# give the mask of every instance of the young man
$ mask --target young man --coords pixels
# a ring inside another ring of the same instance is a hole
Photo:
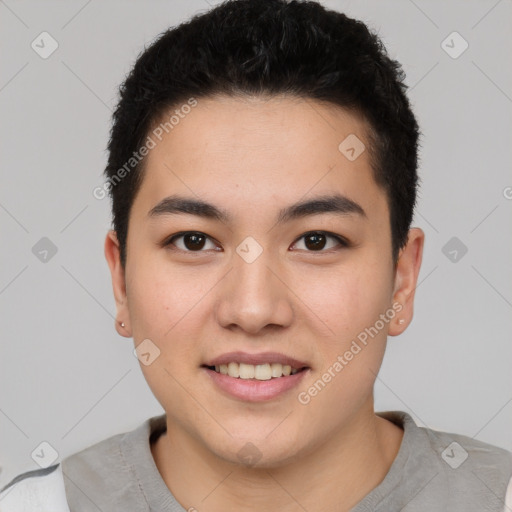
[[[114,229],[106,236],[105,253],[111,271],[119,334],[134,340],[144,376],[166,414],[149,419],[136,430],[110,438],[70,456],[50,469],[22,474],[1,495],[0,510],[16,510],[33,498],[31,510],[111,511],[128,510],[219,512],[224,510],[335,511],[503,511],[512,470],[511,453],[464,436],[419,428],[406,412],[374,412],[373,388],[384,354],[387,337],[401,334],[411,321],[424,238],[422,230],[410,227],[416,198],[418,127],[404,92],[403,73],[364,24],[310,2],[275,0],[241,0],[225,3],[164,34],[141,55],[122,88],[112,130],[106,174],[113,203]]]

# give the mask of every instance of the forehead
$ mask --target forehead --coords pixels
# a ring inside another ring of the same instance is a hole
[[[222,96],[198,99],[194,107],[181,109],[179,104],[162,116],[148,134],[156,144],[146,158],[142,186],[139,192],[141,199],[152,206],[167,195],[178,192],[200,196],[214,203],[233,204],[237,201],[248,202],[255,208],[260,203],[268,209],[269,201],[284,202],[296,201],[310,194],[326,194],[338,192],[350,197],[358,197],[372,204],[382,200],[383,192],[374,182],[368,149],[367,126],[358,116],[333,105],[312,100],[287,97],[252,97],[237,98]]]

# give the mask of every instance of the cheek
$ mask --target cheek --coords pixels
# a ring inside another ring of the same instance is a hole
[[[200,277],[198,268],[188,267],[177,268],[160,261],[155,261],[154,264],[146,263],[137,266],[137,270],[132,275],[131,286],[127,293],[134,338],[136,341],[146,338],[154,339],[166,345],[186,329],[190,332],[190,323],[201,311],[201,303],[214,283],[212,273],[202,272]]]
[[[316,272],[309,272],[310,278],[305,280],[303,276],[296,280],[297,284],[294,290],[303,303],[313,312],[320,329],[332,338],[341,341],[351,339],[364,329],[374,324],[381,314],[389,308],[389,299],[392,291],[387,270],[382,264],[369,265],[361,261],[360,263],[348,265],[337,269],[331,268]]]

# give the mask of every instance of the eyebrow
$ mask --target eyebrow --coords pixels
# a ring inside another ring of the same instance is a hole
[[[277,219],[277,224],[285,223],[289,221],[325,213],[333,213],[337,215],[346,216],[354,215],[364,218],[368,218],[362,206],[345,196],[338,194],[320,196],[312,199],[298,202],[280,210]],[[231,215],[226,211],[204,201],[177,195],[173,195],[165,198],[150,210],[148,214],[149,218],[154,218],[165,215],[180,214],[186,214],[193,215],[208,219],[229,223],[232,219]]]

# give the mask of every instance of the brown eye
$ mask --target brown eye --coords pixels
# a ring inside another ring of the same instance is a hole
[[[324,248],[326,244],[326,239],[327,237],[323,234],[318,234],[314,233],[306,236],[305,239],[305,243],[306,247],[310,250],[320,250]]]
[[[340,237],[332,234],[321,231],[316,232],[312,232],[304,234],[294,245],[293,247],[310,252],[327,252],[328,249],[334,249],[337,247],[348,247],[348,243]],[[301,243],[305,247],[300,247]]]
[[[185,247],[190,250],[199,250],[203,248],[205,244],[206,240],[206,236],[199,234],[188,234],[183,237]]]
[[[185,232],[173,236],[164,244],[167,246],[173,245],[180,250],[187,252],[204,252],[203,249],[215,249],[216,247],[209,237],[203,233],[197,232]]]

